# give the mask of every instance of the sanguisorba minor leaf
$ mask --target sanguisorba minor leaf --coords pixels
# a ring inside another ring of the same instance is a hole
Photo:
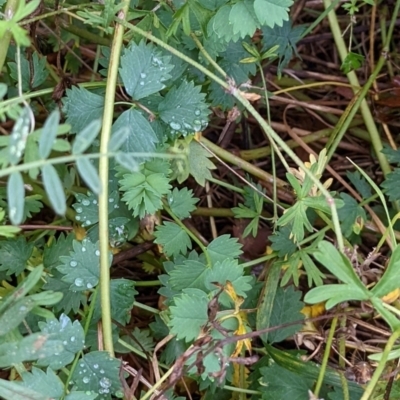
[[[133,41],[129,48],[125,49],[124,53],[121,59],[120,75],[127,92],[133,99],[138,100],[160,91],[165,87],[164,82],[171,78],[170,71],[175,67],[170,64],[171,56],[165,56],[151,44],[147,44],[143,41],[136,45]]]
[[[23,179],[21,173],[16,171],[9,176],[7,186],[7,195],[9,211],[9,217],[12,224],[17,225],[21,223],[23,219],[24,214],[25,194],[25,189]]]
[[[378,282],[371,291],[374,295],[381,298],[389,293],[394,290],[400,287],[400,246],[397,245],[391,256],[388,266],[385,272]]]
[[[42,176],[44,187],[53,208],[56,213],[60,215],[64,215],[66,211],[66,199],[63,186],[60,179],[58,174],[52,164],[47,164],[42,167]]]
[[[72,147],[72,154],[76,155],[81,154],[86,151],[96,138],[99,133],[101,125],[101,120],[97,119],[88,123],[88,125],[76,135],[76,137]]]
[[[80,175],[93,193],[99,194],[101,191],[101,184],[96,168],[88,158],[80,158],[76,160],[76,165]]]
[[[164,222],[163,225],[157,227],[157,229],[153,236],[156,236],[155,243],[162,245],[164,253],[168,256],[175,255],[175,256],[181,253],[184,254],[188,251],[187,250],[192,248],[192,244],[190,239],[187,233],[179,226],[175,223],[171,222]]]
[[[161,118],[165,123],[169,125],[171,138],[177,138],[178,136],[191,134],[205,129],[208,123],[208,116],[209,112],[207,104],[204,102],[205,94],[201,93],[201,86],[196,86],[191,82],[183,81],[179,87],[173,87],[166,95],[163,101],[159,104],[158,109]]]
[[[49,156],[57,136],[57,131],[59,123],[60,118],[60,114],[57,108],[50,115],[47,119],[43,127],[39,140],[39,146],[38,148],[39,154],[42,159],[46,159]]]

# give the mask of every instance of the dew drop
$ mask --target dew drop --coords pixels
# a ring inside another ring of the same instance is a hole
[[[96,256],[100,256],[100,251],[98,250],[96,250],[95,253]]]
[[[78,221],[82,220],[81,219],[81,217],[79,215],[74,218]]]
[[[72,260],[70,263],[71,268],[72,267],[76,267],[78,263],[76,261]]]
[[[74,284],[78,287],[79,287],[83,286],[83,282],[84,283],[82,278],[76,278],[74,282]]]
[[[104,374],[105,372],[102,368],[100,371],[101,374]]]
[[[91,221],[90,220],[86,220],[86,225],[91,225]]]
[[[98,364],[94,364],[93,367],[94,369],[98,369],[99,367],[99,365]]]
[[[92,203],[96,205],[97,204],[97,200],[93,200],[93,202]]]
[[[67,341],[63,341],[63,345],[67,346],[66,345],[69,343]]]
[[[201,113],[200,109],[196,109],[194,113],[195,113],[196,116],[199,116]]]
[[[112,203],[114,202],[114,198],[109,198],[109,202]]]
[[[147,77],[146,73],[142,73],[144,72],[140,73],[141,78],[143,78],[143,79]]]
[[[100,386],[105,389],[108,389],[111,385],[111,380],[106,377],[102,377],[99,382]]]
[[[75,336],[71,336],[70,341],[73,342],[75,341]]]
[[[86,199],[85,198],[82,202],[82,205],[87,206],[91,205],[90,204],[90,201]]]
[[[89,383],[90,379],[89,377],[85,376],[86,377],[82,377],[84,378],[82,379],[84,383]]]
[[[86,289],[92,289],[93,287],[94,286],[90,283],[87,283],[86,287],[88,288]]]
[[[82,213],[83,209],[81,207],[77,207],[79,208],[76,208],[76,212],[78,213]]]
[[[142,86],[144,86],[145,82],[144,81],[140,81],[139,84]]]
[[[175,122],[171,122],[170,125],[170,127],[174,130],[179,130],[181,129],[181,125],[180,124]]]
[[[86,252],[86,248],[84,247],[82,247],[82,252]]]

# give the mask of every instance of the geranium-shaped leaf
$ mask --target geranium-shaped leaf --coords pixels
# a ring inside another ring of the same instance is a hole
[[[272,27],[275,25],[282,26],[283,22],[289,20],[289,13],[288,15],[289,7],[293,4],[293,0],[254,0],[254,9],[257,16],[262,25],[266,25]]]
[[[171,138],[175,138],[182,135],[185,136],[205,129],[208,123],[208,116],[209,112],[207,104],[204,102],[205,94],[201,93],[201,86],[194,86],[193,82],[183,81],[179,87],[174,87],[168,91],[163,101],[159,104],[158,109],[161,119],[169,125]]]
[[[163,248],[164,253],[168,256],[175,255],[175,256],[181,253],[184,254],[188,251],[187,250],[192,248],[192,244],[190,238],[186,232],[180,226],[175,223],[171,222],[164,222],[162,226],[157,226],[157,229],[154,235],[156,238],[155,243],[160,244]]]
[[[119,373],[121,361],[115,358],[110,357],[109,353],[104,351],[94,351],[85,355],[80,359],[74,372],[72,378],[76,389],[84,391],[93,392],[98,394],[97,399],[110,399],[112,395],[121,390],[121,383]]]
[[[113,319],[123,325],[126,325],[130,320],[135,297],[139,293],[134,289],[135,282],[125,279],[112,279],[110,283],[110,294],[111,312]],[[101,297],[99,294],[96,299],[96,304],[93,316],[91,321],[98,321],[101,317]]]
[[[70,283],[70,289],[76,291],[82,291],[91,289],[97,285],[99,280],[99,260],[100,252],[98,247],[98,243],[94,244],[85,238],[82,242],[73,241],[73,250],[69,256],[62,256],[59,260],[63,263],[56,268],[65,276],[61,279],[65,282]]]
[[[239,243],[237,238],[233,238],[229,235],[225,234],[227,235],[222,235],[213,240],[207,247],[207,250],[211,259],[213,263],[219,262],[223,262],[224,260],[228,258],[232,259],[238,257],[243,253],[241,249],[242,245]]]
[[[36,367],[32,367],[31,372],[23,372],[21,375],[22,379],[21,386],[35,391],[41,394],[44,398],[48,397],[49,398],[57,399],[62,397],[64,393],[64,384],[51,368],[47,368],[46,372]],[[31,397],[25,397],[28,399]]]
[[[127,92],[134,100],[139,100],[152,94],[156,93],[165,87],[164,83],[172,76],[168,73],[175,67],[170,64],[171,56],[165,56],[151,44],[147,44],[143,41],[136,45],[133,41],[129,48],[125,49],[124,53],[121,58],[121,62],[120,75]]]
[[[210,267],[209,269],[204,263],[194,260],[186,260],[176,265],[169,274],[170,277],[168,281],[168,284],[173,290],[180,291],[184,290],[186,288],[195,288],[204,291],[208,290],[207,286]]]
[[[240,33],[234,33],[234,24],[230,22],[230,14],[233,7],[229,5],[225,5],[220,7],[214,16],[210,20],[207,26],[207,31],[209,36],[213,37],[214,41],[218,41],[218,39],[222,39],[226,42],[234,41],[235,43],[240,37]],[[243,25],[247,22],[243,20]],[[232,16],[235,17],[235,12]]]
[[[66,236],[62,233],[56,239],[54,238],[49,245],[45,245],[43,253],[43,265],[47,271],[51,271],[55,267],[61,264],[60,259],[61,255],[62,256],[68,255],[72,248],[72,244],[74,237],[73,233]]]
[[[24,215],[25,197],[25,189],[23,179],[21,174],[19,171],[15,171],[8,177],[7,188],[7,196],[9,207],[9,215],[11,222],[15,225],[20,224],[23,220]]]
[[[122,128],[127,128],[129,132],[124,142],[120,148],[123,151],[129,153],[151,153],[155,151],[155,145],[158,141],[158,139],[148,120],[138,111],[133,109],[131,109],[122,113],[115,122],[113,126],[113,132],[120,132]],[[142,160],[146,158],[142,154],[139,159]]]
[[[37,364],[40,366],[47,366],[55,370],[57,370],[69,364],[73,361],[75,354],[83,349],[85,341],[85,335],[82,327],[79,321],[75,321],[72,323],[69,317],[62,313],[58,322],[56,319],[45,322],[39,322],[39,327],[44,334],[49,334],[52,340],[61,340],[65,348],[62,352],[40,359]]]
[[[19,238],[0,241],[0,271],[7,271],[7,275],[15,274],[18,275],[26,268],[27,262],[31,256],[34,245],[33,243],[27,243],[24,236],[17,237]]]
[[[178,339],[183,339],[187,342],[194,340],[199,336],[202,326],[204,326],[208,320],[207,312],[208,306],[208,299],[206,293],[197,289],[186,289],[183,294],[174,298],[175,305],[170,307],[171,315],[169,325],[171,328],[171,333],[176,335]]]
[[[101,118],[103,112],[104,102],[104,98],[81,87],[74,86],[66,91],[67,95],[63,100],[63,110],[66,115],[66,122],[70,124],[72,133],[78,133],[88,126],[90,122]]]
[[[168,197],[168,204],[174,214],[180,219],[182,219],[190,217],[190,213],[196,209],[195,205],[200,199],[193,197],[193,192],[185,187],[181,189],[175,188]]]

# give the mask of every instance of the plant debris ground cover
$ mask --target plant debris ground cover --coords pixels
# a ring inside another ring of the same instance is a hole
[[[0,397],[6,399],[266,399],[399,399],[400,393],[398,374],[400,324],[399,169],[399,1],[315,0],[216,0],[100,2],[0,0],[0,221]]]

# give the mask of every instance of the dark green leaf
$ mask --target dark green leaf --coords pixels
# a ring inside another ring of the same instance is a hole
[[[54,398],[54,399],[63,397],[64,391],[64,386],[61,380],[54,372],[51,368],[47,368],[46,373],[38,368],[33,367],[31,372],[25,372],[21,374],[22,380],[21,385],[25,388],[30,389],[42,394],[45,397]]]
[[[95,167],[90,159],[86,158],[79,158],[76,162],[77,168],[80,175],[91,191],[98,195],[101,191],[101,184],[96,167]]]
[[[129,48],[125,49],[123,56],[121,58],[121,63],[120,74],[126,90],[129,95],[135,100],[139,100],[152,94],[156,93],[166,87],[164,83],[172,76],[168,73],[175,67],[169,63],[171,58],[170,56],[165,56],[151,44],[146,44],[143,40],[137,45],[132,41]]]
[[[233,259],[239,257],[242,253],[242,244],[238,243],[238,238],[233,238],[229,235],[221,235],[215,239],[207,246],[207,250],[213,264],[217,262],[222,262],[226,259],[229,258]]]
[[[57,132],[59,124],[60,116],[58,109],[55,109],[46,120],[41,133],[39,140],[39,145],[38,150],[41,158],[45,159],[49,156],[57,136]]]
[[[15,225],[19,225],[23,220],[24,215],[25,197],[25,189],[23,179],[21,173],[16,171],[9,176],[7,186],[7,194],[9,209],[9,216],[11,223]]]
[[[171,138],[176,138],[181,135],[185,136],[205,129],[208,123],[208,116],[209,112],[207,104],[204,102],[205,94],[201,93],[201,86],[196,86],[191,82],[183,81],[179,87],[174,87],[169,90],[164,99],[159,105],[158,109],[161,118],[165,123],[169,125]]]
[[[284,226],[279,228],[275,233],[269,236],[269,240],[272,242],[271,246],[274,251],[278,252],[278,256],[282,258],[288,256],[292,254],[297,250],[297,246],[291,237],[291,231],[289,226]]]
[[[234,26],[233,24],[229,23],[230,19],[230,15],[232,8],[230,5],[224,5],[218,9],[217,13],[211,18],[207,26],[207,32],[210,37],[215,41],[220,41],[221,39],[227,42],[231,41],[236,42],[240,37],[240,33],[234,34],[233,30]]]
[[[104,98],[81,87],[74,86],[66,91],[67,95],[63,100],[63,110],[66,115],[66,122],[71,125],[71,133],[77,133],[81,131],[93,121],[102,117],[104,104]]]
[[[40,366],[47,366],[54,370],[58,370],[66,366],[72,362],[75,356],[75,354],[83,349],[85,341],[85,335],[82,327],[79,321],[75,321],[72,323],[69,317],[62,313],[58,322],[56,319],[45,322],[39,322],[39,326],[43,334],[49,334],[52,340],[58,340],[62,342],[64,346],[64,350],[59,353],[42,358],[36,363]]]
[[[185,230],[175,223],[166,221],[162,224],[164,225],[158,226],[154,234],[156,238],[154,243],[160,244],[163,248],[163,252],[168,256],[174,255],[175,256],[181,253],[184,254],[188,251],[187,250],[192,248],[192,244],[190,238]]]
[[[301,311],[305,304],[299,300],[302,296],[302,292],[295,290],[293,286],[289,286],[287,289],[278,288],[274,301],[269,326],[273,327],[291,323],[295,321],[303,320],[304,316]],[[300,330],[302,326],[302,324],[290,326],[269,332],[268,337],[268,341],[271,343],[276,343],[284,340]]]
[[[346,56],[346,57],[341,66],[341,70],[347,75],[350,71],[355,70],[361,67],[365,59],[363,55],[351,52],[349,52]]]
[[[194,198],[193,195],[192,190],[188,190],[186,187],[181,189],[175,188],[168,197],[168,204],[170,207],[172,212],[180,219],[182,219],[190,217],[190,213],[196,209],[195,205],[199,200],[198,198]]]
[[[60,257],[61,265],[57,267],[58,271],[65,275],[62,280],[70,284],[70,289],[76,291],[83,291],[94,288],[98,284],[99,278],[99,262],[100,252],[98,248],[98,243],[94,244],[85,238],[82,242],[73,241],[73,250],[69,256],[64,256]]]
[[[7,271],[7,276],[12,274],[19,275],[24,270],[30,257],[31,257],[34,245],[33,243],[27,243],[24,236],[21,236],[16,239],[12,239],[4,241],[0,241],[0,271]]]
[[[289,13],[288,15],[289,7],[293,4],[293,0],[255,0],[254,5],[255,12],[261,24],[266,25],[270,27],[274,27],[274,25],[282,26],[283,22],[289,20]]]
[[[44,187],[53,208],[56,213],[60,215],[64,215],[66,211],[66,200],[64,192],[64,189],[58,174],[52,164],[47,164],[42,167],[42,176]]]
[[[125,326],[131,319],[131,311],[135,300],[134,296],[139,293],[135,290],[135,282],[125,279],[112,279],[110,283],[110,298],[112,319]],[[96,304],[93,316],[92,321],[97,321],[101,319],[101,290],[98,296],[97,294]]]
[[[68,255],[71,250],[72,252],[72,244],[74,237],[73,233],[66,236],[62,233],[61,233],[56,240],[54,237],[50,244],[45,246],[43,252],[43,264],[47,272],[51,272],[51,270],[61,264],[60,257]]]
[[[177,336],[177,339],[183,339],[187,342],[194,340],[199,336],[202,326],[204,326],[208,320],[207,311],[208,299],[205,293],[197,289],[190,289],[181,295],[174,298],[175,305],[170,307],[171,314],[171,318],[168,325],[171,327],[171,333]]]
[[[344,202],[344,206],[338,210],[338,215],[341,222],[341,226],[343,234],[348,237],[353,233],[359,234],[359,229],[357,233],[355,226],[356,222],[360,226],[367,218],[365,211],[357,202],[354,198],[345,193],[341,193],[340,196]]]
[[[364,200],[365,199],[368,198],[372,196],[371,186],[368,183],[365,178],[361,176],[360,172],[357,170],[353,171],[355,172],[348,171],[346,172],[346,176],[348,177],[350,181],[360,194]]]
[[[188,158],[189,166],[189,171],[199,185],[204,186],[206,180],[212,178],[212,175],[210,171],[216,168],[212,161],[208,159],[213,156],[204,148],[194,140],[190,142],[189,149],[189,154]]]
[[[158,139],[148,120],[138,111],[133,109],[131,109],[122,113],[115,122],[113,126],[113,132],[117,132],[122,129],[127,128],[129,131],[127,138],[121,147],[122,150],[128,153],[155,153],[155,145],[158,141]],[[141,160],[146,159],[146,156],[142,154],[140,157]]]
[[[400,185],[398,184],[400,181],[400,168],[397,168],[387,175],[385,180],[384,181],[381,185],[381,187],[385,190],[385,194],[388,196],[390,201],[395,201],[400,200]]]
[[[120,360],[110,357],[109,353],[105,351],[94,351],[83,356],[79,361],[72,377],[76,389],[91,392],[98,393],[98,397],[95,399],[110,399],[112,395],[121,390],[121,382],[119,376],[119,372],[121,364]]]

